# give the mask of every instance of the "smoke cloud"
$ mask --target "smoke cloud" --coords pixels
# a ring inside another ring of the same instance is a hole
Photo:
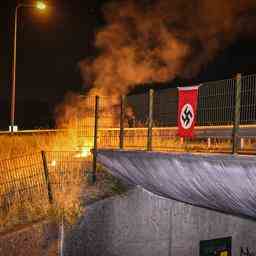
[[[93,60],[84,60],[80,62],[81,73],[85,84],[91,87],[91,94],[106,95],[118,95],[127,93],[136,86],[145,83],[162,82],[169,81],[178,76],[184,78],[190,78],[196,75],[209,61],[213,59],[220,50],[226,47],[240,35],[245,33],[248,35],[254,31],[256,22],[255,16],[256,0],[250,0],[152,0],[119,0],[106,4],[103,9],[106,25],[96,35],[95,47],[99,50],[98,56]]]

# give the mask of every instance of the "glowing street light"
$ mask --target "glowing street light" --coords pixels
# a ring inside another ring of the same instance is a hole
[[[36,8],[40,10],[45,10],[46,8],[46,4],[42,2],[40,2],[40,1],[36,3]]]
[[[40,1],[34,4],[18,4],[15,9],[15,20],[14,27],[15,25],[14,32],[13,51],[12,71],[12,80],[11,99],[11,121],[10,126],[9,128],[11,132],[14,132],[15,118],[15,107],[16,87],[16,63],[17,55],[16,57],[17,49],[17,36],[18,16],[18,12],[20,8],[36,8],[42,11],[46,9],[46,4],[44,4],[44,3]]]

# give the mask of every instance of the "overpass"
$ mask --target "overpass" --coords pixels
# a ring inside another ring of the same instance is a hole
[[[93,163],[93,175],[95,175],[97,162],[104,166],[115,176],[129,184],[141,187],[154,194],[176,202],[182,203],[184,207],[191,206],[198,219],[198,226],[196,232],[193,226],[193,216],[186,217],[187,224],[187,230],[190,235],[182,245],[187,249],[190,239],[195,238],[197,231],[201,228],[201,224],[210,230],[205,237],[204,230],[193,240],[194,251],[185,254],[175,253],[171,255],[198,255],[194,250],[200,240],[217,238],[225,234],[237,237],[237,233],[240,232],[239,237],[244,239],[256,252],[255,243],[256,239],[254,230],[247,226],[254,227],[256,216],[256,161],[253,156],[205,154],[214,151],[211,147],[212,139],[228,141],[219,151],[231,152],[231,139],[236,146],[235,138],[240,139],[240,150],[244,148],[244,140],[250,140],[250,153],[255,153],[256,123],[256,75],[243,78],[240,93],[243,97],[241,103],[233,98],[242,82],[233,80],[223,81],[214,84],[210,83],[200,87],[198,122],[199,126],[195,127],[195,138],[186,140],[181,148],[175,125],[177,117],[177,101],[169,91],[164,95],[160,92],[153,97],[152,91],[144,101],[139,98],[138,102],[144,104],[144,109],[139,107],[138,119],[146,120],[144,127],[138,127],[128,128],[124,121],[123,98],[121,104],[121,110],[116,115],[120,117],[120,128],[100,125],[100,121],[105,118],[106,111],[99,108],[99,97],[95,97],[94,117],[85,118],[86,122],[74,131],[81,140],[85,141],[89,138],[94,146]],[[70,132],[67,130],[41,130],[37,131],[21,131],[10,136],[39,136],[43,134],[55,135]],[[172,215],[172,228],[176,226],[175,231],[171,232],[171,239],[177,233],[181,233],[183,227],[180,223],[180,219],[174,216],[175,206],[168,214]],[[138,204],[128,200],[132,210],[127,217],[136,218]],[[113,217],[121,218],[127,210],[126,204],[118,214],[120,204],[118,202],[118,210],[114,212]],[[218,223],[219,216],[222,221],[220,231],[215,233],[211,232]],[[179,153],[161,152],[161,150],[170,151],[178,150],[198,152],[193,154],[183,152]],[[148,220],[144,220],[144,209],[143,214],[139,221],[154,222],[154,216],[148,216]],[[106,223],[108,228],[117,221],[110,218],[110,222]],[[238,255],[241,243],[237,243],[235,256]],[[194,147],[198,140],[202,147]],[[230,223],[235,224],[231,233]],[[185,147],[191,143],[195,144],[190,148]],[[177,245],[180,239],[175,239]],[[161,255],[159,254],[144,254],[146,255]],[[230,256],[226,253],[220,256]],[[205,151],[204,153],[198,154],[199,151]],[[130,224],[129,220],[124,229]],[[107,210],[112,209],[111,204]],[[53,161],[51,166],[56,166]],[[104,212],[104,207],[99,212]],[[243,152],[248,153],[247,148]],[[204,209],[210,210],[210,214]],[[110,118],[113,113],[109,112]],[[151,208],[146,205],[145,209]],[[250,219],[250,222],[243,221]],[[99,233],[103,233],[100,228]],[[167,97],[167,100],[161,100]],[[137,151],[133,149],[141,149]]]
[[[249,156],[217,155],[173,153],[133,151],[107,150],[99,150],[97,155],[99,163],[106,167],[113,175],[125,181],[126,183],[142,187],[147,190],[153,193],[161,196],[190,204],[236,215],[240,215],[256,219],[256,190],[255,186],[256,182],[256,158]]]

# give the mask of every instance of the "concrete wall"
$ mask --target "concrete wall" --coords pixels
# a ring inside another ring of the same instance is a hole
[[[248,247],[251,252],[256,252],[256,221],[246,219],[228,215],[209,210],[204,209],[181,203],[175,202],[171,210],[172,220],[171,244],[170,255],[194,256],[199,255],[199,242],[202,240],[208,240],[232,236],[232,256],[239,256],[240,254],[241,247],[246,248]]]
[[[162,198],[140,189],[135,189],[130,191],[124,196],[118,196],[98,202],[88,207],[85,214],[73,228],[66,227],[65,231],[64,250],[64,256],[185,256],[199,256],[199,241],[232,236],[232,256],[256,256],[256,222],[251,220],[228,215]],[[48,222],[41,222],[12,233],[0,236],[0,256],[55,256],[59,255],[59,227]],[[244,253],[240,253],[242,246]]]
[[[68,231],[65,238],[65,255],[110,256],[177,256],[199,256],[199,241],[232,236],[232,256],[240,256],[240,247],[250,251],[251,255],[256,252],[256,222],[246,219],[232,216],[158,197],[144,190],[136,189],[131,191],[125,196],[108,199],[94,204],[88,208],[86,214],[73,229]]]

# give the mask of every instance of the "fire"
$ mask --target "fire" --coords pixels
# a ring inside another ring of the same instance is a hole
[[[57,163],[56,160],[53,160],[50,165],[53,167],[55,167]]]
[[[82,152],[80,152],[74,156],[77,158],[85,158],[89,156],[90,156],[91,152],[90,153],[90,148],[88,146],[84,146],[81,151]]]

